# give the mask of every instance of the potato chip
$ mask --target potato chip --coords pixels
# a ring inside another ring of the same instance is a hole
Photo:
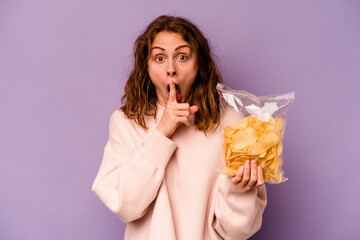
[[[236,132],[232,135],[232,140],[230,144],[233,151],[240,151],[245,148],[250,146],[256,144],[258,137],[259,137],[256,130],[250,127],[242,130],[240,130]]]
[[[228,126],[224,128],[224,143],[223,148],[224,150],[225,164],[222,168],[222,173],[231,176],[235,175],[240,167],[244,165],[246,160],[258,159],[257,160],[258,165],[262,167],[264,171],[264,181],[281,182],[283,179],[283,172],[279,170],[282,164],[280,157],[282,150],[283,127],[285,122],[284,118],[278,117],[274,118],[270,117],[269,121],[263,121],[251,115],[242,119],[235,125]]]

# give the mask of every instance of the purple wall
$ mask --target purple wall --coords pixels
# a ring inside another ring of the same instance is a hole
[[[360,195],[359,127],[360,51],[360,2],[356,0],[314,0],[292,1],[285,0],[189,1],[114,1],[62,0],[57,1],[23,0],[1,0],[0,5],[0,147],[1,157],[0,178],[0,239],[75,239],[122,239],[124,224],[108,211],[90,189],[100,164],[107,135],[110,113],[119,106],[123,85],[130,70],[132,44],[136,37],[153,18],[161,14],[174,14],[188,17],[199,25],[211,43],[226,84],[235,89],[244,89],[258,95],[296,91],[296,99],[288,114],[288,123],[284,141],[285,173],[289,181],[279,185],[268,185],[268,206],[264,215],[263,228],[251,239],[359,239],[360,210],[358,202]]]

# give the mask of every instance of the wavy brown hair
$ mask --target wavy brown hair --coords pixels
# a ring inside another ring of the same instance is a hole
[[[220,119],[220,109],[219,96],[216,87],[217,83],[222,82],[221,76],[218,72],[211,55],[211,51],[207,40],[198,28],[191,22],[183,18],[164,15],[157,18],[151,22],[143,34],[136,39],[134,46],[134,65],[124,89],[124,94],[121,101],[126,103],[120,108],[129,119],[133,119],[136,123],[146,129],[145,115],[156,117],[157,104],[157,96],[155,88],[149,77],[147,64],[150,57],[150,52],[152,44],[156,36],[159,32],[166,31],[180,34],[183,38],[190,46],[191,50],[195,53],[197,68],[198,70],[196,78],[191,88],[189,96],[184,100],[191,105],[196,105],[200,108],[195,114],[194,119],[194,123],[197,129],[206,132],[214,127],[219,125]]]

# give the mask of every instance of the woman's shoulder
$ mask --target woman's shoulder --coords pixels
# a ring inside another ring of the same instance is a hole
[[[111,113],[110,120],[110,124],[114,123],[116,125],[121,125],[127,122],[128,120],[125,115],[123,111],[119,108],[115,110]]]
[[[121,132],[121,131],[126,132],[137,132],[141,134],[143,134],[148,130],[146,129],[145,129],[136,122],[135,119],[133,119],[126,115],[124,111],[120,108],[118,108],[112,112],[110,119],[110,125],[115,125],[117,129]],[[146,122],[147,125],[150,125],[149,122]]]
[[[119,129],[127,129],[130,127],[135,127],[135,121],[127,117],[126,115],[120,107],[112,112],[110,119],[110,125],[113,124]]]
[[[116,121],[124,121],[129,120],[126,116],[124,112],[120,109],[122,108],[117,108],[119,109],[114,110],[111,115],[110,119]]]

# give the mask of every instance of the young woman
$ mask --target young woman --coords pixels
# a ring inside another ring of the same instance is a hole
[[[135,58],[134,67],[125,86],[124,105],[113,113],[110,120],[109,139],[105,147],[103,159],[99,172],[93,184],[92,189],[110,210],[126,223],[125,239],[185,240],[194,239],[246,239],[261,228],[262,216],[267,201],[262,169],[253,161],[247,161],[244,167],[240,168],[236,175],[230,178],[219,173],[223,163],[219,122],[228,117],[226,111],[220,111],[220,101],[215,85],[222,81],[212,59],[208,41],[194,24],[183,18],[168,16],[160,16],[153,21],[135,43]]]

